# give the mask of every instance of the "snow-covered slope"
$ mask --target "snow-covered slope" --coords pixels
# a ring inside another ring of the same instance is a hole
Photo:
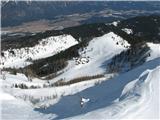
[[[160,44],[148,43],[147,44],[150,48],[150,55],[147,59],[147,61],[152,60],[156,58],[160,57]]]
[[[0,103],[1,101],[0,108],[0,120],[38,120],[36,119],[41,120],[46,120],[50,118],[52,118],[53,115],[48,115],[44,116],[44,115],[37,112],[33,110],[32,106],[21,100],[15,98],[9,94],[7,93],[5,93],[1,91],[0,94]]]
[[[124,28],[125,29],[121,29],[128,34],[132,34],[133,33],[132,29]]]
[[[114,55],[118,54],[123,51],[128,49],[130,45],[128,42],[119,36],[112,32],[111,32],[99,37],[97,37],[91,40],[86,48],[83,49],[79,51],[80,55],[80,57],[76,58],[73,59],[75,60],[70,61],[68,66],[63,74],[56,78],[58,80],[61,78],[65,78],[67,81],[76,77],[87,76],[93,75],[102,74],[106,71],[106,64],[107,64],[109,59],[111,59]],[[55,82],[55,79],[54,80]]]
[[[159,113],[159,95],[160,77],[159,79],[160,68],[159,44],[147,43],[151,50],[150,55],[147,60],[144,64],[129,71],[125,73],[122,73],[117,76],[110,76],[105,73],[107,63],[114,55],[118,54],[123,51],[128,49],[130,45],[123,39],[112,32],[111,32],[100,37],[95,38],[91,40],[86,48],[79,50],[80,57],[69,61],[69,65],[64,69],[64,73],[59,76],[49,83],[36,79],[31,82],[22,74],[12,75],[8,73],[5,74],[6,80],[2,80],[3,75],[0,75],[0,86],[4,91],[0,90],[1,114],[2,120],[11,119],[15,120],[20,119],[28,119],[32,120],[38,119],[42,120],[65,119],[122,119],[145,118],[156,119],[160,118]],[[85,76],[95,75],[98,74],[105,74],[105,77],[87,81],[80,82],[73,84],[64,86],[54,87],[49,87],[43,88],[44,84],[49,84],[53,82],[62,78],[65,80],[69,80],[76,77]],[[26,89],[14,88],[12,85],[16,83],[24,83],[29,86],[35,85],[36,86],[40,86],[40,88],[30,89],[32,88]],[[83,106],[81,104],[81,100],[88,100]],[[37,59],[40,57],[37,56],[32,59]]]
[[[159,103],[159,99],[160,95],[159,90],[160,92],[159,86],[160,88],[160,80],[159,76],[160,72],[160,66],[159,66],[152,70],[147,70],[142,73],[139,77],[139,78],[128,84],[125,87],[120,98],[121,100],[122,98],[122,105],[125,104],[129,103],[129,105],[126,111],[124,112],[127,112],[120,117],[130,118],[147,119],[151,119],[160,118]],[[133,111],[135,112],[132,112]]]
[[[1,51],[4,53],[4,58],[2,55],[1,62],[2,63],[0,67],[22,67],[28,64],[30,64],[30,61],[33,60],[48,57],[56,54],[74,45],[78,44],[78,40],[77,42],[71,35],[61,35],[59,36],[53,36],[43,39],[36,45],[32,47],[26,47],[19,49],[14,49],[5,51]]]
[[[160,59],[156,59],[147,63],[142,66],[135,69],[116,78],[103,84],[98,87],[92,88],[85,91],[80,95],[90,98],[90,102],[83,108],[82,109],[81,115],[75,116],[76,117],[70,116],[69,119],[158,119],[160,118],[159,113],[159,99],[160,95],[159,92],[160,80],[159,76],[160,72],[160,65],[159,61]]]
[[[0,80],[4,91],[2,95],[3,99],[1,99],[2,103],[2,115],[3,119],[10,119],[12,116],[12,119],[71,119],[111,119],[115,118],[119,119],[130,118],[149,118],[158,119],[159,111],[159,86],[160,62],[159,64],[160,58],[157,58],[146,63],[141,66],[121,75],[114,78],[95,85],[95,86],[91,85],[90,87],[86,89],[84,84],[79,83],[75,86],[68,86],[65,92],[70,93],[63,96],[57,98],[56,102],[48,108],[44,109],[43,108],[39,109],[35,109],[27,102],[22,101],[17,99],[10,96],[15,91],[13,88],[9,88],[5,87],[6,84],[4,80]],[[36,95],[40,94],[45,96],[44,93],[50,91],[54,91],[47,88],[43,90],[44,92],[37,92],[41,89],[30,89],[29,91]],[[82,97],[90,100],[82,107],[80,105],[81,96]],[[44,103],[51,102],[44,99]],[[55,91],[60,92],[58,87]],[[26,90],[25,89],[24,94]],[[23,93],[22,96],[23,98]],[[16,108],[16,113],[15,111]]]

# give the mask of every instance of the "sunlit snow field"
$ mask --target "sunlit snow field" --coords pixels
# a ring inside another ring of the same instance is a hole
[[[104,74],[106,75],[104,77],[82,82],[77,83],[70,85],[46,88],[26,89],[12,88],[12,85],[16,83],[24,83],[29,86],[33,85],[42,87],[44,84],[48,84],[47,82],[37,78],[33,79],[33,82],[29,82],[26,76],[22,74],[12,75],[8,73],[5,73],[6,80],[2,80],[3,76],[1,74],[0,85],[2,89],[0,92],[1,110],[1,115],[2,119],[7,120],[26,120],[32,120],[71,119],[121,119],[136,118],[159,119],[159,96],[160,76],[160,44],[147,43],[150,48],[150,55],[147,60],[144,64],[130,71],[123,73],[119,75],[105,74],[105,70],[102,64],[106,64],[114,55],[118,54],[123,51],[128,49],[130,47],[129,43],[118,36],[115,33],[111,32],[100,37],[94,38],[90,41],[88,46],[85,48],[85,52],[80,50],[79,52],[81,56],[77,59],[70,60],[69,65],[65,68],[65,72],[56,78],[53,79],[49,82],[53,83],[61,78],[65,78],[65,81],[71,80],[72,78],[79,77],[86,75]],[[46,50],[41,49],[39,48],[41,44],[37,47],[29,48],[31,49],[36,48],[35,49],[43,50],[36,56],[29,56],[36,60],[38,58],[52,55],[58,51],[49,51],[52,45],[58,44],[61,46],[59,51],[67,49],[69,47],[78,43],[72,36],[68,35],[65,36],[61,36],[54,38],[52,37],[47,39],[48,42],[45,44]],[[16,61],[15,64],[11,62],[14,59],[18,60],[18,57],[7,57],[4,66],[17,66],[18,68]],[[82,107],[80,105],[80,101],[82,97],[90,100]],[[49,42],[51,38],[56,40],[60,37],[62,38],[62,43]],[[24,63],[27,57],[21,60]],[[75,62],[80,61],[78,65]],[[23,64],[17,64],[21,66],[25,65]],[[117,46],[117,42],[119,43]]]

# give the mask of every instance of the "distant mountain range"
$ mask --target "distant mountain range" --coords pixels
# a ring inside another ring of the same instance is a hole
[[[64,2],[50,1],[10,1],[6,2],[4,0],[1,4],[2,8],[2,17],[1,15],[2,21],[2,27],[15,26],[20,25],[26,22],[28,22],[40,20],[56,20],[51,22],[56,22],[63,19],[70,18],[78,20],[79,24],[87,23],[108,22],[115,20],[123,19],[140,15],[159,14],[160,12],[160,2],[114,2],[108,1],[104,2],[98,2],[96,1],[92,2],[86,1],[88,2],[80,1],[70,1]]]

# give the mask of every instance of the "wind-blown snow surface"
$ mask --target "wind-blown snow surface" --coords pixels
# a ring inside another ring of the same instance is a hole
[[[128,42],[119,36],[112,32],[110,32],[100,37],[97,37],[93,39],[90,41],[88,46],[82,50],[79,51],[80,55],[80,57],[75,59],[74,61],[70,61],[68,66],[63,74],[56,78],[58,80],[61,78],[66,78],[64,79],[68,80],[72,79],[76,77],[87,76],[93,75],[102,74],[106,71],[106,65],[111,58],[115,55],[120,53],[123,51],[128,49],[130,45]],[[55,79],[54,80],[55,82]]]
[[[5,64],[0,66],[1,67],[21,67],[25,66],[31,62],[27,61],[29,62],[25,61],[28,59],[32,59],[33,60],[48,57],[56,54],[60,52],[61,51],[63,51],[68,48],[77,44],[78,44],[78,40],[77,42],[71,35],[61,35],[59,36],[53,36],[43,39],[36,45],[32,47],[27,47],[19,49],[14,49],[5,51],[1,51],[3,52],[5,57],[2,57],[1,62],[1,63]],[[10,51],[14,51],[14,53],[12,52],[8,52]]]
[[[12,94],[14,91],[6,93],[5,82],[4,80],[0,80],[2,86],[4,90],[2,95],[3,99],[1,99],[2,103],[2,120],[11,119],[40,119],[81,119],[106,119],[111,118],[109,119],[116,118],[118,119],[123,118],[150,118],[159,119],[159,86],[160,62],[159,64],[160,58],[158,58],[145,63],[141,66],[121,75],[109,80],[105,81],[101,83],[73,94],[65,96],[61,96],[56,103],[52,105],[48,108],[44,109],[33,109],[31,105],[26,102],[19,100],[16,98],[11,97],[9,94]],[[81,97],[83,97],[91,100],[81,108],[80,105],[80,101]],[[76,91],[76,89],[79,89],[84,86],[74,87],[68,87],[69,91]],[[10,96],[5,98],[5,96]],[[31,91],[34,92],[34,89]]]

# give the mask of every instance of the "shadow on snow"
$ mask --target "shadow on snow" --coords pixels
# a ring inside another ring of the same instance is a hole
[[[109,106],[113,103],[113,101],[120,97],[121,94],[123,89],[124,89],[125,85],[134,80],[138,78],[141,73],[147,69],[152,69],[156,67],[158,65],[160,65],[160,58],[158,58],[151,61],[144,63],[143,65],[121,75],[109,80],[105,81],[102,83],[84,90],[80,92],[73,95],[65,96],[62,97],[59,102],[51,106],[46,109],[35,109],[35,110],[44,114],[50,114],[52,113],[57,115],[58,116],[54,119],[63,119],[87,113],[97,109],[103,108]],[[81,108],[80,105],[80,96],[82,97],[89,98],[90,100],[85,106]]]

